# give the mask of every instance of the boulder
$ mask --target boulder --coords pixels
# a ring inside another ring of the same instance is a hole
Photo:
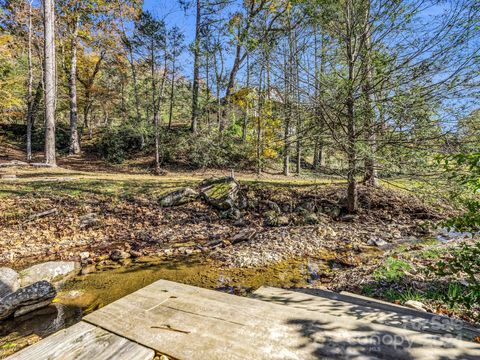
[[[281,215],[272,210],[271,210],[264,213],[265,223],[268,226],[276,227],[277,226],[287,226],[290,222],[288,217],[284,215]]]
[[[313,213],[306,213],[304,216],[304,222],[309,225],[315,225],[319,223],[319,219],[317,215],[316,214],[312,212]]]
[[[125,259],[130,258],[131,254],[127,252],[119,249],[115,249],[111,251],[110,255],[110,259],[114,261],[119,261]]]
[[[240,210],[234,207],[222,212],[221,215],[222,218],[234,220],[240,220],[242,217]]]
[[[56,295],[56,291],[53,285],[46,281],[40,281],[25,287],[21,288],[13,293],[10,294],[3,298],[0,304],[0,321],[10,316],[15,313],[22,315],[28,312],[48,305]]]
[[[161,207],[169,207],[176,206],[188,203],[194,201],[198,198],[199,194],[198,192],[190,188],[187,187],[182,189],[169,193],[163,196],[159,200]]]
[[[298,205],[296,209],[298,211],[304,210],[311,213],[311,212],[315,212],[316,208],[316,201],[312,199],[308,199],[303,201],[299,204]]]
[[[280,206],[275,202],[270,200],[266,200],[262,202],[262,206],[263,204],[265,208],[276,212],[277,213],[281,213],[281,211]]]
[[[230,244],[240,243],[238,242],[248,241],[252,239],[256,234],[257,232],[256,230],[251,228],[246,228],[248,229],[244,229],[232,237],[230,241],[232,243]]]
[[[223,177],[221,178],[213,178],[205,180],[199,185],[201,196],[208,204],[220,210],[228,210],[232,208],[237,207],[236,204],[240,187],[238,182],[237,182],[231,177]]]
[[[6,296],[11,293],[15,292],[20,286],[19,274],[15,270],[8,268],[4,267],[0,267],[0,299]]]
[[[338,204],[332,201],[324,199],[325,200],[321,200],[321,205],[319,211],[331,217],[332,218],[338,218],[341,212],[341,206]]]
[[[65,280],[78,274],[80,270],[80,265],[78,262],[70,261],[52,261],[35,265],[20,272],[20,276],[21,278],[20,283],[22,287],[44,280],[54,283],[57,283]]]

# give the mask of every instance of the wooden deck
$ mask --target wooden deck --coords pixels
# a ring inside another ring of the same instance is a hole
[[[277,289],[260,289],[256,296],[263,296],[262,300],[236,296],[186,285],[160,280],[85,317],[83,322],[45,339],[39,343],[16,354],[12,359],[152,359],[153,353],[151,349],[175,359],[352,359],[480,359],[480,345],[430,333],[406,329],[402,326],[390,326],[381,322],[372,322],[370,317],[354,317],[351,313],[342,315],[342,302],[332,302],[324,306],[310,295],[292,293]],[[95,336],[87,338],[81,333],[99,331],[100,338],[111,336],[111,344],[104,340],[99,346]],[[83,354],[79,347],[91,350],[90,354]],[[369,316],[374,316],[375,310],[369,309]],[[132,354],[132,350],[136,355],[117,356],[119,354]],[[100,357],[94,351],[98,346]]]

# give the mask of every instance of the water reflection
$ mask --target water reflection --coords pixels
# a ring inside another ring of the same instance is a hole
[[[0,322],[0,343],[13,338],[17,340],[28,336],[34,334],[42,338],[80,321],[82,316],[82,310],[77,307],[55,303],[47,307],[31,312],[20,317],[6,320]]]

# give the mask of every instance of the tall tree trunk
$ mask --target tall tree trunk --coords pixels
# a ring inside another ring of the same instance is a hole
[[[302,144],[301,140],[302,126],[302,117],[300,113],[300,88],[299,69],[298,46],[298,41],[296,31],[294,37],[294,52],[295,56],[294,60],[295,66],[295,73],[294,77],[295,81],[296,104],[295,108],[296,122],[296,174],[300,176],[301,170],[301,154]]]
[[[45,65],[44,74],[45,96],[45,161],[48,166],[56,166],[55,132],[55,110],[56,88],[55,79],[56,75],[55,64],[55,27],[54,0],[43,0],[44,10],[44,57]]]
[[[357,186],[356,182],[357,164],[356,141],[357,137],[355,119],[355,104],[354,83],[353,85],[355,74],[355,56],[353,47],[356,42],[354,38],[354,24],[351,16],[352,6],[353,8],[352,0],[348,0],[347,10],[347,29],[346,50],[348,69],[348,78],[346,103],[347,111],[347,147],[348,169],[348,174],[347,178],[348,182],[347,197],[347,209],[349,213],[355,213],[358,207],[357,200]]]
[[[249,113],[249,105],[248,98],[247,98],[245,102],[245,110],[243,118],[242,129],[242,143],[245,144],[247,139],[247,129]],[[247,53],[247,67],[246,72],[247,70],[246,79],[246,87],[249,92],[250,82],[250,65],[249,56]],[[247,94],[248,97],[248,91]]]
[[[257,151],[256,149],[257,155],[257,175],[260,175],[262,171],[262,117],[263,97],[262,90],[263,85],[262,83],[263,79],[264,63],[262,58],[262,62],[260,70],[259,79],[259,85],[257,111],[256,117],[257,119]]]
[[[201,17],[201,11],[200,0],[196,0],[196,30],[195,34],[194,55],[194,72],[193,76],[192,97],[192,106],[191,129],[192,133],[197,133],[198,121],[198,106],[199,88],[199,84],[200,48],[200,39]]]
[[[167,75],[168,74],[167,69],[167,52],[164,48],[164,57],[165,61],[164,64],[164,69],[162,77],[160,84],[160,87],[157,102],[157,104],[153,106],[157,108],[156,109],[157,116],[154,118],[156,119],[155,124],[155,132],[156,164],[157,164],[156,169],[157,174],[161,174],[160,163],[161,163],[160,156],[160,139],[159,135],[160,127],[160,121],[162,101],[163,96],[164,92]]]
[[[233,91],[235,83],[236,76],[240,68],[241,58],[241,52],[242,46],[240,42],[240,40],[238,40],[236,47],[234,61],[229,77],[229,81],[226,89],[226,93],[225,96],[227,100],[227,103]]]
[[[365,40],[365,82],[362,90],[363,90],[365,102],[365,114],[366,118],[365,125],[365,140],[368,148],[365,160],[365,172],[363,182],[364,180],[365,185],[374,187],[378,185],[375,155],[377,150],[376,131],[377,127],[373,105],[372,87],[373,79],[373,68],[371,58],[372,51],[371,46],[371,34],[370,13],[370,3],[368,0],[365,19],[365,28],[364,32]]]
[[[152,107],[154,124],[155,136],[155,171],[158,175],[160,172],[160,163],[159,140],[159,116],[157,106],[156,93],[155,68],[155,49],[153,40],[152,39],[151,50],[151,75]]]
[[[28,64],[27,97],[27,128],[26,151],[26,155],[27,161],[32,161],[32,124],[33,120],[32,116],[33,98],[33,77],[32,54],[32,5],[30,0],[28,10]]]
[[[172,64],[172,73],[170,95],[169,115],[169,119],[168,128],[171,129],[172,125],[173,110],[174,104],[174,100],[175,80],[176,71],[175,66],[175,57],[173,57]]]
[[[322,111],[320,105],[324,94],[323,87],[323,81],[325,73],[326,53],[326,38],[325,34],[322,34],[321,39],[321,47],[320,54],[318,54],[317,32],[315,28],[315,93],[315,97],[317,104],[315,108],[315,115],[319,131],[315,140],[314,165],[314,170],[321,170],[325,165],[325,161],[324,148],[325,150],[324,137],[325,125]],[[318,61],[320,57],[320,62]]]
[[[80,147],[78,131],[78,127],[77,94],[76,84],[77,72],[77,50],[78,28],[78,16],[74,21],[74,27],[72,32],[71,45],[71,59],[69,79],[70,108],[70,143],[69,152],[71,155],[80,153]]]

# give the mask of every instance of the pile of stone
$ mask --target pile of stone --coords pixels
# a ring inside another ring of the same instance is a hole
[[[12,316],[17,317],[25,314],[40,308],[48,306],[56,296],[58,288],[68,279],[78,274],[80,267],[79,263],[70,261],[53,261],[35,265],[19,272],[12,269],[4,267],[0,268],[0,321]]]

